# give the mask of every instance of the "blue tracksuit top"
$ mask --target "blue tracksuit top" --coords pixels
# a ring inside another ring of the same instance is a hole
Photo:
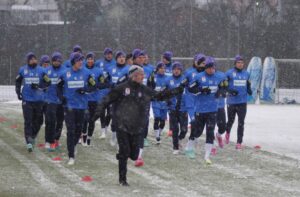
[[[157,74],[154,76],[155,86],[155,91],[159,91],[158,92],[162,91],[167,88],[167,83],[168,77],[165,75]],[[168,109],[168,107],[166,101],[153,101],[152,103],[152,107],[155,108],[164,109]]]
[[[173,75],[172,70],[172,63],[167,64],[164,66],[166,66],[165,69],[165,75],[170,77],[171,76]]]
[[[75,71],[71,68],[67,69],[60,78],[64,81],[64,95],[67,101],[66,107],[72,109],[87,109],[88,107],[88,103],[87,94],[80,94],[75,91],[79,89],[80,88],[88,88],[88,79],[90,75],[91,77],[91,72],[87,69],[83,67],[82,69]]]
[[[151,68],[149,67],[143,67],[144,73],[144,75],[143,84],[147,86],[148,81],[153,72]]]
[[[91,73],[91,75],[95,80],[97,86],[99,83],[99,79],[102,75],[103,77],[103,72],[99,67],[95,67],[95,63],[93,66],[89,67],[88,66],[86,62],[84,67]],[[100,102],[101,100],[105,95],[103,92],[103,91],[97,89],[97,90],[89,94],[87,94],[87,100],[89,101],[96,102]]]
[[[249,80],[249,74],[246,70],[242,70],[240,71],[235,68],[231,68],[233,69],[229,69],[225,74],[228,80],[228,89],[230,90],[234,90],[238,91],[238,95],[234,96],[228,96],[227,99],[227,104],[234,104],[247,103],[247,80]]]
[[[148,64],[143,65],[143,67],[148,68],[152,71],[150,72],[154,72],[155,71],[155,67],[151,64],[148,63]]]
[[[221,97],[219,98],[218,99],[218,109],[226,107],[225,106],[225,98]],[[222,81],[226,80],[226,76],[224,72],[218,71],[217,70],[215,74],[218,75],[220,75],[220,78],[223,79]]]
[[[185,77],[186,77],[189,83],[189,86],[194,80],[195,76],[199,73],[194,67],[191,67],[187,69],[185,73]],[[191,93],[188,91],[186,91],[186,107],[189,108],[194,108],[195,106],[195,95]]]
[[[107,72],[111,79],[110,83],[113,85],[116,85],[119,79],[124,76],[128,74],[129,68],[129,66],[127,65],[122,66],[114,65],[110,67],[107,70]]]
[[[39,101],[43,101],[44,97],[44,93],[43,90],[38,89],[36,90],[31,88],[31,85],[34,84],[41,84],[43,79],[43,76],[46,75],[45,69],[43,67],[39,66],[32,67],[27,65],[25,65],[20,68],[18,73],[23,79],[23,85],[22,92],[23,100],[26,101],[36,102]]]
[[[223,79],[220,75],[216,74],[208,75],[205,71],[200,73],[195,76],[195,81],[197,81],[199,85],[200,88],[205,88],[209,87],[211,89],[211,93],[207,95],[205,94],[197,94],[196,98],[195,99],[195,112],[198,113],[202,113],[217,112],[218,108],[218,100],[215,96],[216,91],[217,92],[219,84],[223,81]]]
[[[61,65],[60,67],[56,68],[55,67],[51,65],[45,69],[48,76],[51,80],[51,84],[48,88],[45,94],[45,102],[50,103],[57,104],[61,104],[61,102],[57,95],[57,84],[58,80],[63,74],[65,70],[65,68]]]
[[[173,76],[168,77],[167,82],[167,88],[169,89],[173,89],[179,87],[181,83],[185,78],[185,76],[183,75],[178,76],[180,77],[176,77],[172,75]],[[186,111],[186,93],[185,95],[186,89],[183,94],[181,96],[180,110],[178,111]],[[169,107],[170,110],[174,110],[176,109],[177,97],[173,97],[171,100],[171,105]]]

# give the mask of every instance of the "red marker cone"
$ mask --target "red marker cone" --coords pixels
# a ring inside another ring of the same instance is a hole
[[[83,176],[81,180],[84,182],[91,182],[93,180],[92,177],[88,176],[84,176],[84,178]]]
[[[17,129],[18,126],[16,125],[11,125],[10,128],[13,129]]]
[[[257,150],[260,150],[261,148],[261,146],[259,145],[257,145],[253,147]]]
[[[51,159],[54,161],[62,161],[62,158],[58,156],[59,157],[55,157]]]
[[[42,144],[38,144],[39,149],[40,148],[44,148],[45,146],[45,144],[41,143]]]
[[[0,123],[5,122],[8,120],[4,117],[0,117]]]
[[[172,137],[173,133],[172,130],[169,130],[167,133],[168,138],[169,137]]]

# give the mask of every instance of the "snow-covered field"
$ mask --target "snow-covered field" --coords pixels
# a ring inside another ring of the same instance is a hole
[[[61,150],[50,154],[42,148],[36,148],[33,154],[28,154],[25,148],[23,136],[23,122],[20,102],[11,101],[4,103],[0,103],[0,153],[1,157],[0,164],[0,196],[125,196],[267,196],[300,196],[300,157],[299,134],[300,124],[298,116],[300,106],[266,105],[249,105],[245,129],[245,149],[241,151],[235,151],[234,142],[222,149],[218,149],[218,154],[212,157],[213,166],[205,166],[203,162],[203,150],[204,138],[201,138],[197,151],[197,158],[193,160],[187,159],[183,153],[177,156],[172,155],[171,138],[164,135],[162,144],[158,146],[154,144],[154,133],[150,127],[149,139],[152,144],[144,150],[145,167],[135,169],[133,162],[129,162],[128,182],[132,184],[130,188],[121,188],[117,183],[117,162],[115,158],[116,149],[109,145],[109,139],[104,141],[94,137],[92,147],[86,148],[79,146],[75,167],[68,167],[66,163],[67,159],[65,137],[63,136],[61,141],[62,145]],[[37,143],[44,143],[44,128],[42,128]],[[93,178],[93,182],[83,182],[81,178],[88,175]],[[58,162],[51,161],[56,156],[62,157],[62,161]],[[260,145],[263,150],[254,150],[254,145]],[[235,141],[236,132],[232,132],[232,140]],[[95,131],[99,131],[98,124]]]

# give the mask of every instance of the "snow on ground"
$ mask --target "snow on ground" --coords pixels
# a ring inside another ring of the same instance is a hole
[[[27,153],[24,142],[23,131],[23,122],[20,103],[0,103],[0,115],[1,119],[0,128],[0,196],[124,196],[189,196],[250,196],[300,196],[300,168],[298,160],[265,151],[255,150],[252,146],[259,143],[266,151],[270,145],[270,150],[274,151],[274,147],[281,147],[280,143],[272,141],[274,137],[267,140],[258,133],[270,134],[272,132],[282,135],[280,139],[288,140],[288,133],[280,130],[288,126],[290,134],[294,134],[299,126],[296,117],[299,106],[262,106],[250,105],[246,128],[245,144],[250,146],[241,151],[236,151],[233,143],[226,145],[224,149],[218,149],[218,154],[212,157],[213,166],[204,166],[203,159],[204,138],[201,138],[197,150],[197,157],[193,160],[188,159],[184,154],[173,156],[172,151],[171,139],[164,134],[162,138],[162,144],[158,146],[154,144],[155,140],[153,129],[149,130],[150,147],[145,148],[144,154],[145,164],[142,168],[134,168],[132,160],[128,164],[129,168],[128,177],[130,188],[118,187],[117,162],[115,158],[116,149],[109,145],[109,139],[101,140],[96,137],[100,130],[97,124],[91,147],[85,147],[79,146],[75,165],[71,167],[66,165],[67,160],[66,141],[64,134],[61,140],[62,146],[57,152],[49,153],[42,148],[36,148],[32,154]],[[286,149],[276,148],[276,151],[286,155],[292,153],[298,154],[295,142],[294,145]],[[44,128],[42,128],[38,137],[38,144],[44,142]],[[82,182],[81,178],[88,175],[93,178],[93,182]],[[58,156],[62,158],[62,162],[53,162],[51,159]],[[265,113],[273,118],[265,118]],[[281,119],[284,123],[277,121]]]
[[[300,161],[300,120],[299,116],[300,112],[300,105],[248,105],[248,111],[245,123],[244,144],[248,146],[252,147],[256,145],[261,145],[262,149],[271,152],[277,153],[298,159]],[[232,140],[236,142],[237,132],[236,128],[237,126],[237,118],[236,122],[232,130]]]
[[[262,149],[271,152],[276,153],[290,157],[300,160],[300,121],[299,117],[300,111],[300,105],[283,105],[249,104],[247,110],[247,114],[245,122],[244,145],[251,147],[258,145],[262,147]],[[236,143],[237,135],[237,116],[231,132],[231,141]],[[20,105],[21,102],[16,100],[11,100],[4,103],[13,105],[14,104]],[[150,111],[151,117],[153,117],[152,110]]]
[[[244,144],[248,146],[252,147],[259,144],[262,148],[264,150],[288,156],[300,160],[300,121],[299,117],[300,111],[300,105],[266,105],[263,104],[259,105],[248,105],[248,112],[246,118]],[[14,86],[0,86],[0,101],[7,101],[4,103],[13,104],[20,104],[20,101],[16,100],[16,95],[14,91]],[[235,142],[237,136],[236,134],[237,118],[232,130],[231,141]]]

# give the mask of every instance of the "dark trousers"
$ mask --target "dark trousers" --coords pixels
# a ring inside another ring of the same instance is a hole
[[[108,106],[100,116],[101,128],[104,128],[109,126],[111,119],[111,112],[112,114],[111,110],[111,106]]]
[[[88,113],[85,114],[85,118],[84,122],[83,129],[82,133],[85,135],[87,135],[91,137],[93,134],[95,127],[95,121],[92,120],[93,117],[95,113],[95,111],[97,107],[97,102],[91,101],[89,101],[88,104]]]
[[[244,128],[244,123],[247,111],[247,104],[245,103],[241,103],[243,104],[238,104],[228,105],[227,108],[227,114],[228,118],[227,127],[226,129],[229,134],[230,132],[235,119],[236,113],[238,117],[238,118],[237,141],[237,143],[241,143],[243,142]]]
[[[42,107],[42,111],[43,115],[41,123],[42,121],[42,125],[44,121],[44,118],[46,123],[46,117],[47,107],[47,103],[45,102],[43,102]]]
[[[125,180],[126,182],[127,166],[127,161],[129,157],[131,160],[135,160],[138,158],[139,152],[139,141],[141,137],[141,135],[139,134],[133,135],[126,132],[122,130],[117,130],[117,138],[119,146],[119,151],[116,157],[119,162],[119,179],[120,181]]]
[[[116,132],[117,128],[116,123],[117,125],[116,121],[118,120],[115,119],[115,115],[116,111],[114,110],[116,110],[114,105],[111,105],[110,108],[111,124],[111,128],[112,132]]]
[[[54,140],[59,140],[60,138],[63,126],[64,116],[64,109],[62,104],[60,104],[48,103],[46,107],[46,118],[45,123],[46,121],[45,134],[45,141],[50,143],[54,143]]]
[[[22,102],[22,106],[24,121],[24,134],[26,142],[27,143],[33,143],[34,140],[38,134],[39,131],[43,122],[43,117],[42,108],[43,102],[32,102],[24,101]]]
[[[144,126],[142,130],[142,134],[140,138],[140,148],[144,148],[144,139],[147,138],[148,132],[149,123],[149,119],[150,105],[146,108],[146,109],[144,113],[145,113],[145,122]]]
[[[181,140],[185,138],[188,128],[188,113],[179,111],[178,112],[174,111],[170,111],[169,115],[170,121],[170,128],[173,132],[172,138],[173,140],[173,148],[174,150],[178,150],[179,148],[179,140]],[[180,133],[179,131],[180,128]]]
[[[211,112],[207,113],[196,113],[195,117],[195,121],[194,126],[195,124],[195,129],[193,129],[193,133],[191,134],[190,139],[193,140],[196,138],[200,137],[202,135],[205,125],[206,127],[206,143],[213,144],[214,138],[214,131],[216,123],[217,116],[217,112]]]
[[[223,108],[219,108],[217,114],[217,119],[218,133],[221,134],[225,133],[226,129],[226,116],[225,109]]]
[[[83,126],[85,113],[87,113],[87,110],[79,109],[72,109],[66,108],[65,111],[65,119],[67,130],[67,140],[68,154],[69,158],[74,158],[74,154],[75,146],[76,146],[81,135],[82,130]]]
[[[165,119],[159,118],[155,118],[154,121],[154,126],[153,124],[154,130],[163,129],[164,129],[165,125]]]
[[[145,119],[146,117],[144,129],[143,135],[144,133],[144,138],[147,138],[148,134],[149,123],[149,119],[150,113],[149,115],[150,111],[150,105],[148,105],[146,109],[146,114]]]

